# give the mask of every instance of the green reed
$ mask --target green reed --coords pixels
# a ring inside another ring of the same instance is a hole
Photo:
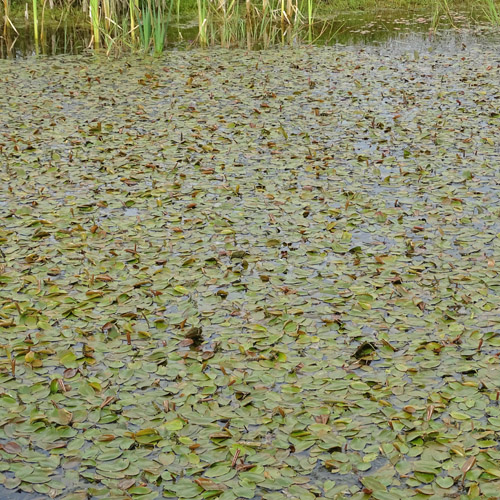
[[[485,5],[483,7],[484,12],[489,22],[494,25],[500,26],[500,8],[495,2],[495,0],[484,0]]]
[[[306,26],[312,24],[314,4],[315,0],[291,0],[197,0],[198,28],[198,40],[201,46],[211,45],[218,43],[224,47],[239,45],[245,45],[249,48],[256,47],[265,47],[280,42],[285,43]]]
[[[34,34],[35,46],[38,46],[39,40],[38,19],[38,15],[37,0],[32,0],[33,20],[33,30]]]
[[[132,43],[135,44],[136,42],[137,30],[138,26],[137,23],[136,16],[139,11],[139,7],[138,0],[129,0],[129,5],[130,27],[130,34]]]
[[[100,47],[100,31],[99,8],[99,0],[90,0],[90,18],[92,30],[93,41],[93,45],[96,50]]]
[[[207,29],[208,18],[209,6],[209,0],[197,0],[198,14],[198,25],[199,41],[201,46],[206,46],[208,42]]]
[[[317,21],[321,13],[332,14],[336,7],[373,5],[374,0],[43,0],[43,9],[40,17],[40,0],[31,0],[33,16],[32,26],[35,42],[43,37],[43,21],[45,9],[62,8],[66,16],[72,15],[76,6],[80,6],[87,13],[90,24],[93,45],[96,49],[103,45],[108,52],[112,49],[124,48],[152,50],[157,54],[162,52],[165,48],[171,14],[175,15],[178,37],[182,38],[179,27],[182,19],[192,15],[196,17],[198,32],[197,43],[204,47],[217,44],[223,47],[244,46],[248,48],[267,47],[280,43],[292,43],[296,40],[305,40],[312,44],[317,36]],[[452,8],[458,4],[453,0],[422,0],[419,4],[432,12],[431,27],[434,32],[441,20],[445,15],[453,24]],[[492,24],[500,25],[500,12],[498,0],[472,0],[477,9],[483,9],[485,15]],[[19,8],[22,0],[0,0],[0,7],[3,11],[4,31],[14,27],[10,14],[12,1],[16,1]],[[410,5],[410,0],[390,0],[393,6]]]
[[[147,52],[152,48],[155,54],[158,55],[164,52],[168,26],[169,25],[174,4],[174,0],[170,0],[170,4],[167,6],[159,2],[153,3],[153,0],[147,0],[141,5],[140,14],[140,22],[139,26],[140,40],[140,45],[143,50]]]

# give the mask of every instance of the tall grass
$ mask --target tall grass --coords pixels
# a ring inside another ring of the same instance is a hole
[[[62,7],[67,15],[71,7],[81,6],[88,15],[92,44],[97,50],[102,44],[109,51],[111,47],[128,47],[161,53],[165,47],[171,18],[174,14],[178,26],[186,14],[197,21],[197,43],[202,46],[219,45],[223,47],[244,46],[248,48],[269,46],[281,43],[292,43],[298,39],[313,43],[318,17],[316,12],[332,11],[331,5],[373,5],[374,0],[43,0],[40,30],[39,0],[31,0],[33,16],[32,23],[35,42],[43,36],[43,23],[45,8]],[[451,4],[456,0],[421,0],[432,14],[431,29],[435,31],[444,15],[453,23]],[[500,11],[498,0],[474,0],[476,8],[482,9],[491,23],[500,26]],[[3,11],[4,30],[15,28],[10,17],[11,1],[21,2],[27,0],[0,0],[0,7]],[[393,0],[397,5],[415,0]],[[178,37],[182,38],[178,27]]]
[[[10,5],[9,0],[3,0],[3,12],[4,16],[3,29],[4,38],[7,38],[7,33],[9,29],[11,29],[15,32],[17,33],[15,26],[12,21],[10,15]]]
[[[497,26],[500,26],[500,7],[498,7],[494,0],[484,0],[485,4],[484,9],[485,14],[489,22]]]
[[[299,31],[308,26],[312,31],[314,2],[318,0],[197,0],[198,38],[199,43],[203,46],[219,44],[224,47],[244,44],[249,48],[256,47],[266,47],[280,42],[284,43],[288,40],[293,40]]]
[[[139,5],[138,0],[129,0],[129,4],[130,26],[130,32],[132,43],[135,44],[137,35],[137,28],[136,15],[139,11]]]
[[[37,0],[32,0],[33,18],[33,27],[34,35],[35,45],[38,46],[39,39],[38,24],[38,15]]]
[[[140,10],[140,20],[139,24],[140,44],[141,48],[148,53],[152,47],[156,55],[160,54],[164,51],[167,33],[167,28],[170,22],[172,12],[174,4],[174,0],[170,0],[170,4],[166,6],[157,1],[151,0],[143,0]]]
[[[90,7],[89,14],[91,23],[93,40],[93,45],[97,50],[100,46],[100,32],[99,9],[99,0],[90,0]]]
[[[199,41],[202,46],[206,46],[208,42],[207,27],[207,21],[208,17],[209,5],[210,0],[197,0],[198,12],[198,25]]]

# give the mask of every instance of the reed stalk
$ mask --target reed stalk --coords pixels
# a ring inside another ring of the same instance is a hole
[[[271,11],[270,13],[269,0],[262,0],[262,18],[260,28],[262,43],[266,49],[269,45],[268,22],[268,17],[273,15]]]
[[[164,13],[162,7],[157,7],[153,12],[152,18],[153,22],[153,31],[152,29],[154,51],[155,55],[159,55],[163,53],[165,45],[166,31],[167,22],[164,19]]]
[[[247,46],[248,50],[251,50],[253,44],[252,37],[252,9],[251,0],[246,0],[246,34]]]
[[[97,49],[100,47],[100,41],[99,18],[99,0],[90,0],[90,17],[92,29],[93,41],[94,48]]]
[[[221,14],[220,40],[221,46],[225,48],[227,41],[227,32],[229,20],[228,21],[227,5],[226,0],[219,0],[218,6],[218,10]]]
[[[3,0],[4,22],[4,29],[7,24],[7,19],[9,19],[10,9],[9,0]]]
[[[104,18],[104,27],[107,33],[109,34],[111,26],[112,15],[111,8],[110,0],[102,0],[102,7]]]
[[[181,0],[176,0],[176,23],[178,28],[178,32],[179,40],[182,40],[182,36],[181,32],[179,28],[180,22],[180,4]]]
[[[208,0],[197,0],[198,14],[198,21],[199,41],[201,46],[206,46],[208,42],[207,29],[208,20],[207,18],[208,10],[208,6],[207,4]]]
[[[38,17],[37,0],[32,0],[33,18],[33,27],[34,35],[35,47],[38,47],[39,40],[38,23]]]
[[[483,9],[487,18],[490,23],[500,27],[500,8],[496,6],[495,0],[484,0],[485,4]]]
[[[309,43],[312,43],[313,37],[312,29],[313,25],[313,0],[307,0],[307,15],[308,33],[308,37]]]
[[[15,29],[14,25],[10,19],[10,7],[9,0],[3,0],[4,21],[3,26],[3,35],[6,40],[7,38],[7,33],[9,25]]]
[[[141,16],[139,28],[140,40],[141,46],[144,51],[148,51],[151,44],[153,27],[152,26],[152,18],[151,5],[149,0],[148,2],[142,5],[141,12]]]

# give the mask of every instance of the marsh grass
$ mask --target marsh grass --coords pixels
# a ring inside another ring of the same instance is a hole
[[[485,5],[483,7],[484,13],[490,23],[497,26],[500,26],[500,8],[495,2],[495,0],[484,0]]]
[[[456,28],[454,21],[452,12],[449,0],[433,0],[433,13],[431,19],[431,33],[435,33],[439,26],[440,22],[443,17],[446,17],[453,28]]]
[[[313,22],[314,0],[197,0],[198,37],[198,41],[201,46],[216,45],[220,44],[222,47],[245,46],[249,49],[255,47],[267,47],[280,43],[286,43],[297,38],[304,28],[308,27],[310,32]]]
[[[92,39],[94,48],[98,49],[100,46],[100,31],[99,8],[99,0],[90,0],[89,13],[90,20],[93,38]]]
[[[155,55],[159,55],[164,51],[166,43],[168,26],[169,26],[174,8],[174,0],[170,0],[170,4],[166,5],[154,0],[145,0],[141,5],[138,13],[139,25],[139,35],[140,47],[143,51],[148,52],[152,49]]]
[[[2,4],[3,10],[3,32],[4,38],[8,38],[7,32],[11,29],[17,34],[18,34],[17,30],[14,24],[11,19],[10,14],[10,5],[9,0],[3,0]]]
[[[206,46],[208,42],[207,28],[208,8],[208,0],[197,0],[198,10],[198,35],[199,41],[201,46]]]
[[[262,48],[301,41],[312,43],[318,38],[319,19],[325,24],[320,29],[322,39],[329,36],[328,21],[334,13],[347,9],[351,10],[381,8],[380,2],[375,0],[43,0],[41,17],[38,11],[40,7],[40,0],[31,0],[32,27],[35,43],[45,35],[43,27],[46,6],[51,18],[58,8],[72,23],[74,8],[84,9],[90,31],[91,41],[90,45],[97,49],[102,45],[108,52],[122,48],[139,49],[160,54],[165,48],[171,20],[175,16],[178,39],[183,40],[179,26],[182,19],[195,18],[197,26],[196,43],[204,48],[209,46]],[[389,0],[382,8],[426,8],[431,15],[431,32],[436,32],[445,16],[454,27],[452,11],[458,5],[475,6],[476,11],[481,11],[491,24],[500,25],[500,12],[498,0]],[[20,7],[20,0],[0,0],[0,9],[3,13],[4,40],[6,31],[15,29],[11,14],[11,1],[17,1]]]
[[[130,33],[132,44],[135,44],[136,40],[136,35],[138,26],[136,20],[136,16],[139,11],[139,5],[138,0],[129,0],[128,9],[129,7],[130,23]]]
[[[34,35],[35,45],[38,46],[39,37],[38,36],[38,15],[37,0],[32,0],[33,18],[33,27]]]

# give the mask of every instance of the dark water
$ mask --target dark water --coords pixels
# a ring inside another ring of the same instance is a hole
[[[0,499],[3,500],[46,500],[46,496],[35,493],[29,493],[23,492],[19,490],[10,490],[1,485],[0,486]]]
[[[382,43],[390,41],[404,41],[410,36],[418,35],[422,39],[431,39],[452,29],[455,37],[468,37],[472,36],[493,37],[498,36],[498,30],[486,24],[482,13],[462,12],[453,13],[451,17],[443,12],[438,16],[433,15],[431,11],[383,10],[375,12],[338,13],[321,22],[317,22],[310,33],[305,29],[299,36],[288,37],[287,43],[298,43],[298,38],[318,44],[365,44]],[[37,54],[47,56],[61,54],[80,54],[88,50],[91,44],[90,26],[85,24],[55,23],[47,23],[37,45],[34,39],[32,26],[23,21],[14,22],[17,33],[11,28],[3,29],[0,24],[0,58],[30,57]],[[179,49],[188,48],[196,43],[198,28],[195,22],[190,21],[177,25],[171,24],[167,32],[167,47]],[[102,48],[110,55],[121,53],[120,44],[115,42]]]

